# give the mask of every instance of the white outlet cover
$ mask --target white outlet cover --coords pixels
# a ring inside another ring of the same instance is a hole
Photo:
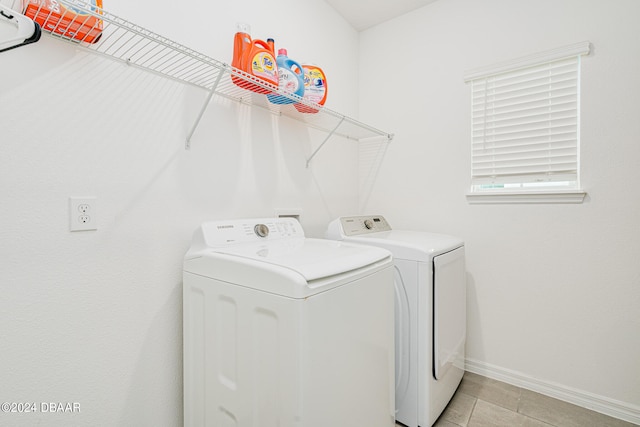
[[[97,211],[96,207],[97,201],[97,197],[69,197],[69,227],[70,231],[78,231],[97,230]]]

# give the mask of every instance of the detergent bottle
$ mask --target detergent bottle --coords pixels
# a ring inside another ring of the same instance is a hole
[[[320,105],[324,105],[327,95],[327,81],[325,73],[320,67],[313,65],[304,65],[302,66],[304,73],[304,86],[305,86],[303,99]],[[313,114],[318,112],[318,110],[303,104],[297,103],[293,106],[300,112]]]
[[[274,40],[269,38],[267,42],[258,39],[253,40],[249,33],[249,26],[245,24],[238,24],[238,29],[234,38],[234,49],[232,62],[232,66],[245,73],[253,77],[276,86],[278,86],[278,74],[274,51]],[[272,89],[266,89],[258,85],[241,78],[236,75],[232,75],[232,81],[237,85],[243,88],[259,93],[271,93]]]
[[[304,84],[303,70],[301,65],[287,56],[287,49],[279,49],[276,60],[278,68],[279,88],[288,93],[302,97],[305,89]],[[291,104],[296,102],[295,100],[281,95],[270,94],[266,96],[270,102],[276,104]]]
[[[237,31],[234,37],[234,46],[233,51],[232,66],[238,69],[243,70],[245,69],[244,62],[246,54],[250,50],[251,46],[250,25],[242,23],[237,23]]]

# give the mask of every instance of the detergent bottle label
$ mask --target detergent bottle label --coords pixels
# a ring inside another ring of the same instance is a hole
[[[299,80],[293,71],[285,68],[279,68],[278,70],[279,84],[279,88],[283,89],[287,92],[292,93],[297,93],[299,86]]]
[[[326,89],[326,79],[322,71],[317,68],[305,68],[304,80],[305,86],[304,98],[316,103],[319,103],[324,98]]]
[[[268,80],[274,83],[278,83],[278,78],[277,69],[274,58],[270,53],[264,52],[259,52],[253,57],[252,64],[252,74],[257,77],[260,77],[266,80]]]

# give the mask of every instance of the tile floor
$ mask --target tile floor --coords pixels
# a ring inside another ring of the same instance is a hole
[[[467,372],[463,378],[462,382],[452,400],[433,427],[630,427],[636,425],[583,408],[514,386]]]

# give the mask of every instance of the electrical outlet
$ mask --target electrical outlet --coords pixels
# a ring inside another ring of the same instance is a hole
[[[69,197],[69,221],[70,231],[74,231],[97,230],[97,226],[96,197]]]

